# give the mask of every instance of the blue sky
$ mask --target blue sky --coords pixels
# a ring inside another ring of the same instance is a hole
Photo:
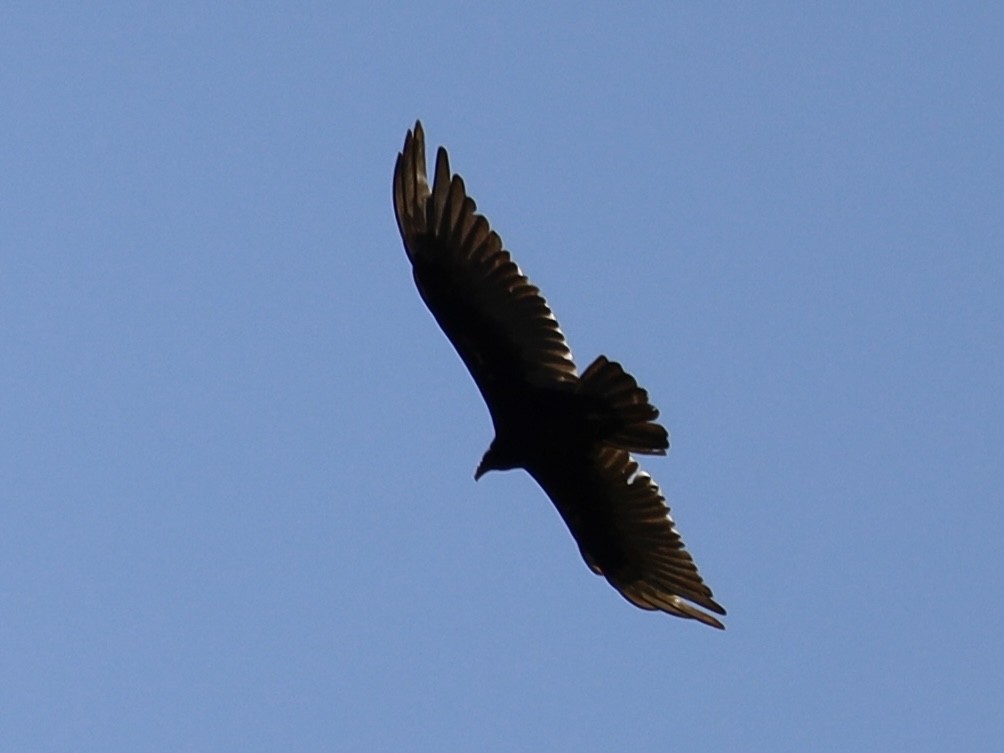
[[[8,3],[0,27],[0,646],[0,749],[27,751],[616,751],[992,751],[1004,735],[1002,438],[1004,351],[1004,13],[990,4],[851,3],[828,9],[787,2],[738,7],[653,3],[338,4]],[[622,362],[650,392],[674,438],[671,455],[644,461],[667,495],[685,540],[728,615],[726,633],[633,608],[587,569],[549,501],[524,473],[471,475],[493,432],[476,386],[418,298],[390,210],[393,158],[417,116],[431,145],[445,144],[475,199],[556,312],[580,366],[601,352]]]

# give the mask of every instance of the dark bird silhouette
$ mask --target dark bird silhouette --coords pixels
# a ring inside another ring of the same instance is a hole
[[[423,128],[417,121],[396,161],[392,191],[396,218],[419,293],[468,368],[489,408],[496,434],[475,473],[476,480],[489,470],[525,469],[547,493],[573,535],[590,570],[605,577],[628,601],[645,610],[659,610],[723,629],[722,622],[698,607],[720,615],[726,614],[700,576],[673,523],[660,489],[628,453],[664,455],[670,443],[645,390],[617,363],[600,356],[579,376],[562,332],[538,288],[529,283],[467,193],[461,176],[451,174],[446,149],[439,147],[431,190],[427,179]]]

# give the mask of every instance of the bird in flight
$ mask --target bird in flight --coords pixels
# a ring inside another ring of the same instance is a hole
[[[529,282],[467,193],[462,177],[451,173],[446,149],[439,147],[431,188],[426,172],[424,130],[417,121],[396,160],[393,182],[393,200],[397,223],[420,295],[472,375],[490,411],[496,434],[476,471],[475,480],[491,470],[525,469],[545,491],[571,532],[589,569],[602,576],[633,605],[725,628],[713,614],[726,615],[702,579],[673,522],[666,501],[650,475],[641,470],[630,453],[665,455],[670,441],[645,390],[617,363],[599,355],[579,376],[563,333],[538,288]]]

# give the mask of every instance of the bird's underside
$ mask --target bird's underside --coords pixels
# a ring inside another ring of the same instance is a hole
[[[664,497],[650,476],[640,469],[630,453],[665,454],[669,439],[645,390],[617,363],[600,356],[579,376],[562,332],[539,290],[523,275],[466,192],[462,177],[451,173],[445,149],[438,150],[432,187],[426,176],[424,132],[417,122],[396,162],[393,191],[395,214],[419,293],[471,373],[490,410],[497,434],[476,473],[524,467],[547,493],[573,535],[588,566],[636,606],[693,619],[721,629],[724,625],[709,613],[726,614],[700,576],[672,521]]]

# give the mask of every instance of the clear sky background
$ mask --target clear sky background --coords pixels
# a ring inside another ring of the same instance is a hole
[[[390,3],[6,3],[0,31],[0,751],[997,751],[1004,734],[1004,509],[1004,219],[1004,11],[990,3],[842,3],[828,10],[802,4]],[[728,615],[726,633],[634,608],[586,568],[551,503],[523,472],[471,477],[493,429],[473,381],[417,296],[391,212],[391,172],[406,130],[420,116],[431,146],[445,144],[475,199],[556,312],[581,367],[600,352],[621,361],[650,392],[674,438],[671,455],[643,462],[665,491],[687,544]]]

